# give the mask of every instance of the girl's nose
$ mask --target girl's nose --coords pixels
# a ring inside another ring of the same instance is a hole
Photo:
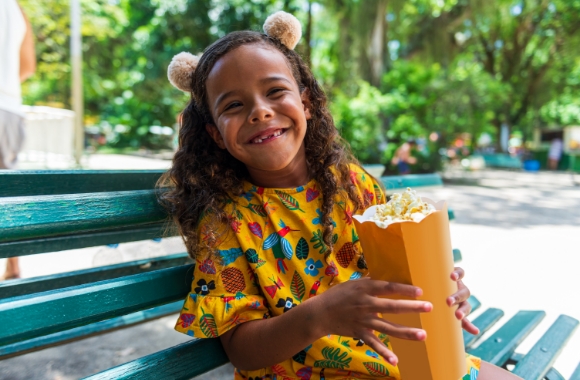
[[[249,117],[250,122],[254,123],[263,121],[269,119],[273,117],[273,112],[271,108],[267,103],[259,100],[254,103],[254,106]]]

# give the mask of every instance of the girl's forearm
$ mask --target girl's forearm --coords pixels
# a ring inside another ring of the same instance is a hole
[[[230,360],[235,367],[241,370],[255,370],[275,365],[292,357],[313,342],[326,334],[324,327],[324,322],[319,312],[320,308],[317,296],[293,308],[282,315],[267,319],[247,322],[240,325],[221,336],[221,341]]]

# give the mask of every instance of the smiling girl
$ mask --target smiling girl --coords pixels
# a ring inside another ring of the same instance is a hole
[[[417,340],[427,339],[425,331],[391,323],[379,317],[379,313],[428,313],[433,305],[421,300],[395,300],[387,297],[397,294],[413,298],[421,297],[422,290],[409,285],[370,280],[352,217],[371,205],[386,202],[381,184],[362,169],[338,134],[326,105],[326,97],[309,69],[293,49],[300,37],[300,26],[295,17],[280,11],[266,20],[265,34],[249,31],[232,32],[207,48],[200,58],[184,53],[176,55],[169,68],[170,81],[178,88],[191,93],[191,99],[183,113],[178,149],[171,167],[159,184],[169,190],[161,194],[161,201],[170,211],[191,256],[196,260],[192,289],[185,302],[175,329],[197,338],[220,338],[227,355],[236,368],[235,379],[364,379],[381,377],[400,380],[396,354],[392,352],[388,336]],[[471,311],[467,301],[469,291],[462,282],[463,271],[457,267],[450,277],[458,282],[458,291],[447,299],[463,327],[472,334],[479,331],[464,317]],[[515,379],[510,373],[468,355],[466,379]]]

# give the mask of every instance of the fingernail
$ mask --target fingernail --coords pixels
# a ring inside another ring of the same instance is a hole
[[[450,305],[453,305],[455,302],[455,298],[454,297],[450,297],[449,301],[450,299]]]
[[[418,290],[417,288],[415,292],[417,297],[422,295],[422,289],[419,288]]]
[[[459,319],[463,319],[464,315],[462,312],[458,312],[458,317]]]
[[[417,339],[421,340],[425,338],[426,334],[425,331],[420,331],[416,333],[416,335]]]
[[[427,302],[424,304],[424,308],[428,311],[431,311],[433,309],[433,305],[431,303]]]
[[[397,362],[395,358],[393,357],[389,357],[388,360],[390,364],[395,365],[396,365]]]

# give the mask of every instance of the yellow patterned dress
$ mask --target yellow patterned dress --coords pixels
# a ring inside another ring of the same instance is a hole
[[[337,196],[332,217],[335,226],[333,239],[335,248],[326,261],[324,256],[328,249],[322,238],[320,189],[314,179],[304,186],[290,189],[258,188],[246,182],[244,194],[227,205],[231,230],[228,238],[218,243],[221,265],[208,257],[197,261],[191,291],[186,299],[175,330],[197,338],[217,337],[238,325],[252,320],[276,317],[297,307],[304,301],[325,291],[330,285],[357,279],[366,275],[367,269],[353,221],[353,206],[349,200]],[[388,363],[361,340],[350,337],[330,335],[317,340],[287,360],[270,367],[255,371],[235,371],[235,379],[298,379],[307,380],[330,379],[369,379],[373,378],[401,379],[398,368]],[[374,179],[357,166],[351,166],[351,176],[366,207],[385,202],[385,197]],[[476,380],[480,365],[480,359],[467,355],[468,372],[463,379]],[[388,337],[382,333],[377,335],[391,349]],[[200,238],[205,239],[202,222]]]

